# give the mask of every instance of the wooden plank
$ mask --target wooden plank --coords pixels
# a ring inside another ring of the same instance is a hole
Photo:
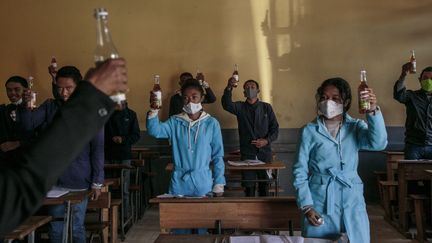
[[[281,161],[277,161],[273,162],[260,165],[240,166],[232,166],[227,163],[225,163],[225,171],[229,172],[230,171],[235,171],[254,170],[260,170],[279,169],[284,169],[286,168],[285,164]],[[168,163],[165,168],[166,171],[171,171],[175,168],[174,167],[173,163]]]
[[[296,204],[295,198],[291,197],[283,197],[277,198],[269,197],[267,198],[215,198],[193,199],[165,199],[151,200],[152,203],[158,202],[160,211],[160,223],[161,229],[190,228],[214,228],[215,220],[222,220],[222,228],[247,229],[289,229],[289,220],[291,220],[295,229],[300,229],[300,223],[301,213]]]
[[[72,205],[75,204],[82,202],[86,196],[87,197],[90,196],[91,192],[92,191],[79,191],[77,192],[70,192],[67,194],[58,198],[46,198],[43,204],[43,205],[47,206],[48,205],[60,205],[64,203],[66,201],[70,201]]]
[[[22,240],[28,235],[34,231],[38,228],[44,225],[52,220],[52,216],[31,216],[31,217],[26,220],[26,221],[13,231],[5,236],[4,239],[9,240],[13,240],[15,239]]]
[[[400,229],[404,232],[408,231],[409,226],[408,223],[408,217],[407,213],[408,209],[408,204],[407,200],[408,196],[408,181],[429,180],[431,176],[424,170],[432,170],[432,160],[398,160],[398,180],[399,184],[398,188],[399,196],[398,200],[399,206],[399,223]]]

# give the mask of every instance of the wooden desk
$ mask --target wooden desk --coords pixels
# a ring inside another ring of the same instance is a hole
[[[236,182],[242,182],[246,181],[253,182],[274,182],[275,184],[275,196],[279,196],[279,170],[284,169],[286,168],[285,164],[281,161],[277,161],[273,162],[260,165],[240,166],[235,166],[229,165],[226,161],[225,166],[225,175],[227,176],[235,174],[243,171],[252,170],[270,170],[274,171],[274,178],[268,179],[256,179],[250,180],[226,178],[227,181]],[[165,168],[167,171],[171,171],[175,168],[174,167],[173,163],[168,163]]]
[[[46,224],[52,220],[52,216],[31,216],[31,217],[26,220],[26,221],[13,231],[5,236],[4,238],[8,243],[12,243],[14,239],[15,240],[23,240],[27,235],[28,237],[27,243],[34,243],[35,241],[35,233],[36,229]]]
[[[65,207],[65,212],[63,230],[63,237],[62,241],[63,243],[72,242],[72,212],[72,205],[80,203],[87,197],[91,194],[91,191],[79,191],[75,192],[70,192],[67,194],[57,198],[46,198],[43,204],[45,206],[49,206],[66,204]]]
[[[160,234],[154,243],[203,243],[207,243],[222,242],[222,240],[223,236],[217,235],[176,235]],[[225,239],[229,239],[229,236],[225,236]]]
[[[200,243],[215,243],[213,242],[222,243],[229,243],[231,235],[172,235],[160,234],[154,243],[195,243],[199,242]],[[343,242],[343,243],[347,242],[342,239],[342,238],[331,240],[320,239],[304,238],[306,241],[304,242],[315,242],[312,240],[320,240],[317,242],[324,243]],[[254,240],[260,236],[244,236],[247,237],[251,237],[250,242],[258,242]],[[283,238],[284,240],[288,240],[290,238]],[[235,238],[236,237],[241,237],[239,236],[231,236]],[[290,240],[286,242],[291,242]]]
[[[432,198],[432,170],[425,170],[425,174],[426,172],[429,176],[431,183],[431,188],[430,197]],[[432,200],[431,201],[431,219],[432,217]]]
[[[383,151],[387,158],[386,166],[387,180],[388,181],[395,181],[395,173],[397,170],[397,165],[398,165],[397,161],[399,160],[403,160],[404,158],[404,152],[400,151]]]
[[[120,217],[121,235],[122,242],[125,238],[125,230],[126,226],[129,222],[133,225],[134,214],[132,214],[125,220],[126,207],[123,196],[124,194],[124,186],[126,179],[126,171],[132,170],[136,168],[132,166],[124,164],[110,164],[106,163],[104,166],[104,170],[115,171],[116,171],[120,173],[120,190],[121,204],[120,209],[121,213]]]
[[[192,199],[182,198],[160,199],[156,198],[150,200],[150,203],[159,203],[161,233],[169,233],[169,229],[188,228],[215,228],[215,224],[216,220],[221,220],[221,224],[223,228],[227,228],[245,230],[257,229],[274,230],[300,230],[301,211],[297,207],[296,201],[295,197],[268,197],[252,198],[248,197],[232,198],[222,198],[206,198]]]
[[[157,151],[152,150],[151,148],[139,146],[140,147],[135,146],[131,148],[131,151],[134,152],[138,153],[138,159],[143,159],[151,157],[158,156],[161,154]]]
[[[402,232],[407,232],[409,227],[408,222],[407,212],[408,206],[407,202],[408,194],[408,181],[430,180],[430,175],[424,171],[427,170],[432,170],[432,160],[398,160],[398,187],[399,197],[398,201],[399,205],[399,224]]]

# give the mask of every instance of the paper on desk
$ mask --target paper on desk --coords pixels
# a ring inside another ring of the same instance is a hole
[[[334,242],[330,240],[318,239],[304,238],[300,236],[275,235],[256,235],[254,236],[231,236],[230,239],[230,243],[331,243]]]
[[[175,195],[166,193],[164,194],[159,195],[156,197],[161,199],[165,198],[204,198],[207,196],[191,196],[179,195]]]
[[[258,160],[252,160],[236,161],[231,161],[229,160],[227,161],[229,165],[236,166],[249,166],[265,164],[265,162]]]
[[[58,198],[70,192],[68,190],[56,189],[50,189],[52,190],[48,191],[46,197],[49,198]]]
[[[255,236],[234,236],[230,237],[230,243],[304,243],[304,239],[303,237],[295,236],[275,235],[257,235]]]

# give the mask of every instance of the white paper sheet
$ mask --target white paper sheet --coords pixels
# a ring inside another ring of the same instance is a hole
[[[58,198],[70,192],[67,190],[51,189],[52,190],[48,191],[46,197],[49,198]]]

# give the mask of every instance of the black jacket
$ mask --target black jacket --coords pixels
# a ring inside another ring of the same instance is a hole
[[[2,104],[4,105],[0,105],[0,144],[10,141],[19,141],[21,145],[17,149],[6,152],[0,151],[0,160],[7,161],[11,161],[19,157],[20,151],[29,139],[31,136],[31,134],[26,132],[21,125],[19,117],[20,110],[25,109],[22,105],[7,104],[9,105]],[[15,122],[11,117],[11,113],[15,113],[16,118]]]
[[[271,143],[277,139],[279,126],[276,117],[270,104],[258,100],[255,104],[250,104],[242,101],[232,102],[232,91],[228,89],[225,89],[222,99],[222,105],[225,110],[237,116],[240,145],[241,160],[250,159],[256,159],[257,156],[259,160],[266,162],[270,162],[272,159]],[[262,138],[267,139],[269,144],[259,149],[254,145],[252,145],[250,141]]]
[[[127,107],[120,111],[115,111],[114,113],[108,121],[105,126],[105,160],[127,160],[131,159],[131,146],[137,142],[140,138],[140,130],[136,113],[132,110]],[[114,143],[112,139],[115,136],[122,136],[122,143],[120,144]]]
[[[425,91],[421,89],[415,91],[407,90],[404,84],[404,79],[400,80],[397,80],[394,86],[394,99],[395,99],[406,106],[405,139],[405,143],[410,144],[423,146],[426,145],[432,145],[432,96],[428,96]]]
[[[182,111],[183,113],[183,108],[184,104],[183,99],[180,93],[176,93],[176,94],[172,96],[170,100],[169,115],[170,116],[176,115],[181,113]],[[216,97],[211,89],[212,88],[209,88],[205,89],[206,93],[204,99],[202,103],[204,104],[208,104],[213,103],[216,101]]]
[[[107,96],[89,83],[84,81],[79,84],[71,98],[68,101],[57,113],[53,121],[46,130],[30,148],[23,152],[20,160],[6,168],[0,169],[0,193],[2,200],[0,200],[0,237],[14,229],[19,224],[34,213],[40,206],[48,190],[56,183],[57,179],[82,150],[102,127],[108,119],[114,108],[114,102]]]

